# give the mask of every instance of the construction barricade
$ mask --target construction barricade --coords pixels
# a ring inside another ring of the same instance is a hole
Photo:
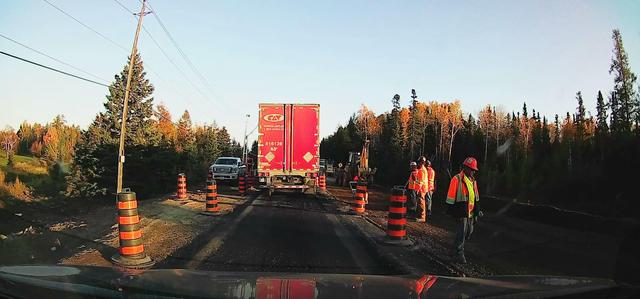
[[[218,203],[217,185],[215,180],[208,180],[206,183],[206,195],[205,210],[201,213],[203,214],[212,216],[224,214],[221,209]]]
[[[351,205],[351,211],[349,211],[353,214],[363,214],[365,211],[365,207],[367,195],[367,185],[366,181],[358,181],[356,187],[356,191],[354,195],[354,199]]]
[[[239,175],[238,178],[238,190],[241,196],[244,196],[246,193],[246,179],[245,175]]]
[[[247,190],[253,187],[255,187],[255,178],[252,171],[247,170],[247,177],[246,188]]]
[[[406,229],[407,219],[406,221],[407,210],[406,203],[407,199],[404,188],[401,186],[397,186],[392,189],[392,193],[390,198],[387,223],[387,235],[384,243],[407,246],[414,244],[406,236]]]
[[[322,191],[326,191],[327,189],[326,180],[326,176],[327,175],[323,174],[318,177],[318,185]]]
[[[179,175],[178,173],[177,188],[176,197],[178,200],[182,200],[187,199],[187,187],[186,176],[184,173],[180,173]]]
[[[119,244],[119,252],[111,257],[112,262],[117,265],[129,268],[148,268],[154,264],[150,257],[144,253],[144,246],[142,242],[142,234],[140,226],[140,218],[138,214],[136,194],[127,190],[117,194],[118,216]]]

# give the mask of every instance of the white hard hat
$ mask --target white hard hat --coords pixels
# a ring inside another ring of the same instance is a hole
[[[417,166],[417,163],[416,162],[412,162],[411,161],[410,166]]]

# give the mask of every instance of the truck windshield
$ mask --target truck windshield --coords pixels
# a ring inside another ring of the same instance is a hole
[[[222,158],[216,160],[215,164],[220,165],[235,165],[237,164],[237,160],[236,159],[232,159]]]

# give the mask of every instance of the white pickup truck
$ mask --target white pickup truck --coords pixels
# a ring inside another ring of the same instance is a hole
[[[213,179],[217,180],[228,181],[234,181],[238,179],[238,175],[243,175],[246,169],[246,167],[242,162],[240,158],[234,157],[219,157],[210,167],[209,171],[212,173]]]

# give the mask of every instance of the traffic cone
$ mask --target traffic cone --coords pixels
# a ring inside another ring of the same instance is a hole
[[[138,269],[151,267],[154,263],[149,256],[144,253],[144,246],[142,242],[142,233],[140,227],[140,218],[138,214],[136,195],[135,192],[127,191],[117,193],[118,210],[119,252],[111,257],[111,261],[117,265],[129,268],[134,268]]]
[[[205,211],[201,214],[212,216],[225,214],[221,210],[220,206],[218,206],[217,191],[217,186],[215,180],[210,180],[206,182],[207,186],[206,187],[206,200]]]
[[[387,225],[386,235],[385,243],[395,245],[409,246],[414,243],[406,237],[406,222],[407,224],[406,215],[407,211],[406,204],[407,199],[406,197],[404,188],[396,186],[392,190],[392,194],[390,198]]]
[[[177,193],[176,197],[178,200],[182,200],[187,199],[187,189],[186,176],[184,173],[180,173],[179,175],[178,173],[177,189]]]
[[[353,202],[351,206],[351,211],[349,211],[353,214],[361,214],[365,213],[365,203],[367,195],[367,182],[362,180],[357,182],[355,197]]]

